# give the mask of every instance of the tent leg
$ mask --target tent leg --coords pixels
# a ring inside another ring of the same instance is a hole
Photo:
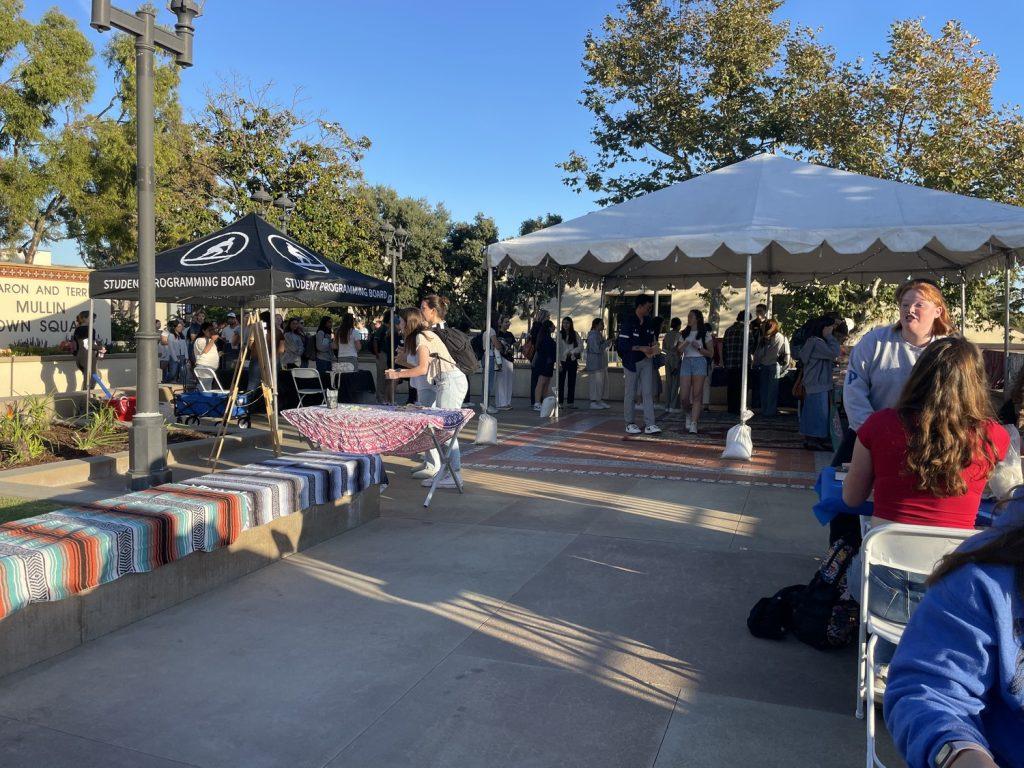
[[[599,302],[599,311],[598,315],[602,322],[607,334],[608,324],[605,320],[606,290],[606,281],[602,277],[601,284]],[[607,399],[609,386],[607,372],[607,355],[603,355],[605,360],[605,372],[604,387],[600,395],[601,402]]]
[[[1011,279],[1011,260],[1010,251],[1005,252],[1004,277],[1004,387],[1004,400],[1007,398],[1010,390],[1009,374],[1010,362],[1010,301]]]
[[[485,326],[483,330],[483,390],[482,412],[487,412],[490,394],[490,377],[489,373],[491,364],[491,347],[490,342],[492,322],[493,271],[490,266],[489,260],[485,252],[484,256],[487,275],[487,284],[485,318]]]
[[[271,428],[275,436],[274,441],[276,447],[277,443],[278,419],[278,385],[277,362],[276,315],[276,296],[272,294],[269,297],[269,320],[267,334],[270,350],[270,366],[271,370],[269,373],[271,385],[272,406],[271,419]]]
[[[961,336],[966,336],[966,317],[967,311],[966,288],[966,274],[961,274],[960,295],[960,330]]]
[[[95,350],[93,349],[94,325],[93,315],[94,313],[94,300],[90,298],[88,306],[88,333],[87,342],[88,346],[87,363],[84,386],[85,390],[85,408],[86,416],[89,416],[90,406],[90,394],[93,371],[93,367],[92,363]]]
[[[555,339],[556,343],[556,361],[551,386],[551,390],[556,397],[553,415],[556,420],[560,415],[560,411],[558,402],[560,395],[558,388],[558,376],[559,368],[562,362],[561,332],[562,318],[563,282],[559,273],[557,287],[557,311],[556,335]]]
[[[766,304],[768,317],[773,317],[772,298],[772,284],[771,279],[769,276],[766,288],[767,288]]]
[[[747,391],[749,375],[749,359],[750,351],[749,347],[750,337],[749,338],[751,315],[752,254],[748,254],[746,265],[746,288],[745,293],[744,318],[743,361],[742,360],[740,419],[741,423],[745,423],[747,419]]]

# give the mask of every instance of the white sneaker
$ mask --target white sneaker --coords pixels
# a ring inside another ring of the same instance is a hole
[[[626,425],[625,429],[626,433],[631,434],[641,434],[642,431],[637,424],[632,423],[627,425]]]
[[[602,400],[599,404],[601,409],[609,409],[610,405],[607,403],[603,401]]]
[[[697,424],[691,422],[689,426],[688,427],[688,432],[695,435],[699,433],[698,432]]]
[[[536,403],[532,406],[533,410],[540,412],[541,408],[541,404],[540,403]]]
[[[595,410],[603,410],[604,407],[603,407],[601,403],[592,401],[589,406],[590,409]]]
[[[441,478],[437,481],[436,488],[456,488],[458,487],[452,473],[446,473],[444,477]],[[426,479],[421,482],[422,487],[429,487],[433,484],[433,479]],[[461,475],[458,475],[460,482],[461,480]]]
[[[649,425],[644,428],[644,433],[650,435],[658,434],[662,432],[662,429],[656,425]]]
[[[424,480],[424,479],[428,480],[432,478],[436,475],[438,470],[436,469],[424,467],[424,468],[416,471],[411,475],[415,479]]]
[[[488,406],[486,409],[487,413],[492,414],[494,414],[498,412],[498,408],[497,408],[493,406]]]

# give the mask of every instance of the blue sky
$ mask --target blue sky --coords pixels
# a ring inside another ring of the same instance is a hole
[[[200,110],[206,89],[223,77],[240,76],[257,85],[273,81],[275,94],[286,101],[300,87],[306,108],[342,123],[350,133],[368,135],[374,144],[363,165],[370,183],[387,183],[403,194],[443,202],[457,218],[467,219],[480,210],[496,218],[503,237],[514,234],[523,219],[551,211],[569,218],[594,209],[593,199],[565,188],[556,165],[573,149],[586,150],[591,122],[577,102],[583,79],[580,63],[583,36],[616,8],[613,0],[438,0],[432,3],[403,0],[207,0],[205,14],[197,20],[194,67],[182,75],[182,98],[187,110]],[[1024,23],[1024,3],[984,0],[966,4],[963,0],[788,0],[780,15],[804,26],[821,27],[821,39],[835,46],[845,59],[882,49],[887,28],[895,18],[923,17],[933,33],[949,18],[959,18],[998,59],[1002,69],[996,91],[999,102],[1024,102],[1024,57],[1017,33]],[[57,4],[88,28],[89,0],[63,0]],[[55,261],[80,264],[72,243],[55,244]],[[26,0],[27,14],[34,19],[54,2]],[[109,83],[109,75],[98,61],[101,87]],[[98,49],[105,36],[87,29]],[[133,11],[136,0],[120,0],[120,6]]]

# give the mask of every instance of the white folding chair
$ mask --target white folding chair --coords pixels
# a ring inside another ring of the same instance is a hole
[[[322,398],[321,402],[325,404],[327,403],[326,391],[324,389],[322,379],[318,370],[314,368],[292,368],[291,373],[299,401],[298,405],[302,408],[304,398],[309,396],[318,395]],[[315,382],[315,386],[309,386],[309,382]]]
[[[222,393],[227,391],[221,385],[214,369],[208,366],[196,365],[193,369],[201,392],[215,392]]]
[[[870,611],[870,591],[871,571],[872,567],[886,567],[926,576],[931,574],[938,562],[976,532],[972,529],[964,529],[898,524],[887,524],[873,528],[864,538],[860,553],[862,565],[859,642],[858,649],[858,698],[856,714],[859,719],[864,717],[866,703],[867,768],[886,768],[875,753],[875,650],[879,637],[897,646],[906,625],[885,619]]]

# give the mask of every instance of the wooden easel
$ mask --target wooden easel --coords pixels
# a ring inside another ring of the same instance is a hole
[[[267,378],[268,374],[276,376],[276,371],[271,372],[270,356],[267,341],[267,332],[263,328],[257,312],[253,311],[247,314],[243,322],[243,336],[247,339],[255,339],[256,354],[262,375],[261,388],[268,419],[271,428],[275,457],[281,454],[281,447],[275,408],[273,389]],[[237,368],[234,373],[227,404],[219,426],[216,442],[210,456],[211,467],[215,472],[220,458],[228,424],[237,400],[241,378],[247,359],[249,345],[247,342],[240,352]]]

